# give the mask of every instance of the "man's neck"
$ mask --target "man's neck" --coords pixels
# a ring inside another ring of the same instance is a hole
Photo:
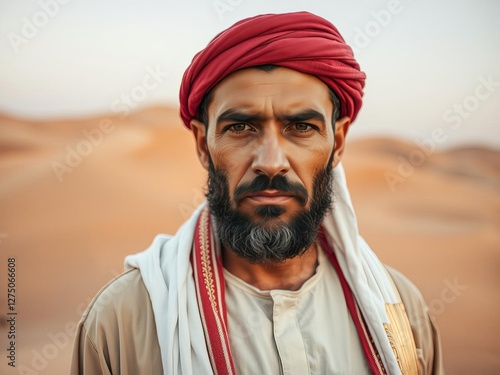
[[[311,277],[315,274],[316,269],[318,262],[318,252],[315,242],[303,255],[278,263],[264,263],[254,264],[245,259],[240,257],[231,249],[223,248],[222,253],[224,266],[229,272],[238,277],[247,283],[261,290],[272,290],[276,289],[289,290],[297,290]]]

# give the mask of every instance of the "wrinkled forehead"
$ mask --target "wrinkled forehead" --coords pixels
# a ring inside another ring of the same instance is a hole
[[[331,117],[332,105],[330,99],[328,86],[315,76],[299,72],[288,68],[277,67],[269,71],[256,68],[246,68],[233,73],[227,76],[213,88],[208,109],[209,116],[213,121],[220,113],[230,110],[261,112],[271,111],[284,114],[304,109],[312,109],[323,112],[326,117]]]

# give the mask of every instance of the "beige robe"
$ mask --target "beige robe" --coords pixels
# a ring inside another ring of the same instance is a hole
[[[148,294],[138,269],[133,269],[126,272],[105,286],[97,295],[82,318],[76,336],[70,373],[91,375],[108,374],[162,374],[162,364],[155,324],[155,319]],[[407,311],[415,340],[419,362],[419,375],[432,374],[444,374],[439,336],[435,326],[428,314],[428,310],[417,288],[399,272],[388,269],[397,287]],[[233,348],[238,352],[240,348]]]
[[[303,375],[342,374],[371,375],[354,322],[349,313],[338,275],[322,249],[318,250],[318,265],[313,276],[308,279],[298,290],[261,290],[245,282],[228,271],[224,270],[230,342],[236,373],[243,374]]]

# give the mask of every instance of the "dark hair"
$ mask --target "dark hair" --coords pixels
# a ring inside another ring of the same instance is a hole
[[[213,88],[204,95],[204,96],[198,108],[196,117],[200,121],[205,124],[205,127],[208,127],[208,108],[213,96]],[[340,118],[340,100],[334,92],[330,87],[328,87],[329,93],[329,98],[332,103],[334,109],[332,117],[332,125],[334,126],[336,121]],[[264,65],[260,65],[252,67],[267,72],[269,72],[279,67],[280,66],[269,64]]]

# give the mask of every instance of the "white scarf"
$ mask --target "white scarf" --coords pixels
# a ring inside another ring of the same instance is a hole
[[[138,268],[150,297],[154,314],[163,367],[165,374],[213,374],[205,340],[197,299],[190,258],[197,219],[206,204],[202,204],[182,226],[174,236],[159,234],[148,249],[143,252],[125,257],[125,269]],[[340,163],[335,169],[334,189],[335,197],[334,210],[325,217],[323,224],[327,240],[333,249],[347,281],[355,297],[388,374],[401,374],[399,367],[384,329],[384,323],[390,324],[385,305],[399,302],[383,265],[358,232],[357,222],[348,190],[344,171]]]

